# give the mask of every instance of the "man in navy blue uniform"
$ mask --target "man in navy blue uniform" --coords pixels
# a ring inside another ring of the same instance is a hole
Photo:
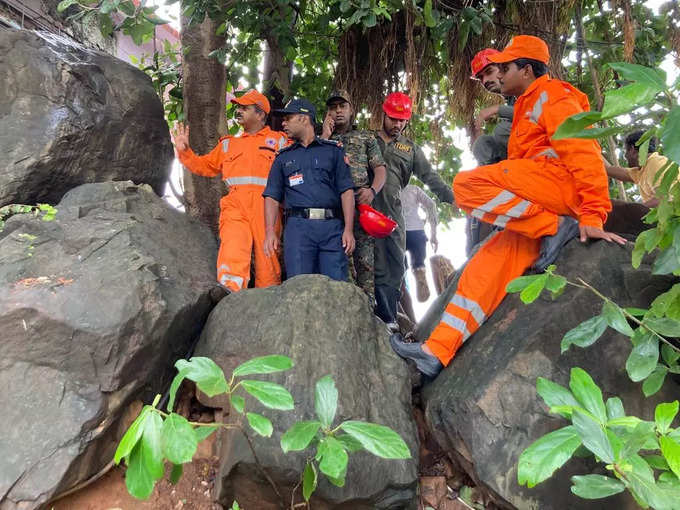
[[[316,112],[315,107],[306,99],[297,99],[289,102],[284,109],[273,111],[283,116],[283,130],[294,143],[280,150],[272,165],[263,195],[265,199],[265,223],[266,233],[264,248],[266,254],[274,253],[279,247],[279,240],[275,233],[275,224],[281,201],[283,202],[287,219],[284,234],[284,259],[287,276],[320,273],[336,280],[348,280],[347,255],[351,254],[356,243],[353,235],[354,205],[353,182],[344,152],[337,142],[316,137],[314,127]]]

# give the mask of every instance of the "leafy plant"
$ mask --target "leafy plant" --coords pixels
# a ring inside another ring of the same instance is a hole
[[[656,405],[654,421],[646,421],[634,416],[626,416],[621,398],[613,397],[603,401],[602,392],[587,372],[577,367],[571,370],[569,389],[544,378],[537,379],[537,391],[551,412],[570,420],[571,424],[543,436],[521,453],[518,465],[518,481],[520,485],[534,486],[549,478],[574,455],[586,452],[595,456],[610,476],[591,474],[572,477],[571,491],[577,496],[587,499],[600,499],[628,490],[643,508],[652,507],[659,510],[680,508],[680,428],[671,428],[679,407],[678,401]]]
[[[304,499],[308,502],[317,485],[319,471],[324,474],[331,483],[339,487],[344,487],[350,453],[365,450],[379,457],[389,459],[406,459],[411,457],[409,448],[400,436],[389,427],[372,423],[354,420],[344,421],[333,428],[338,402],[338,391],[331,376],[324,376],[315,385],[315,402],[316,420],[297,422],[282,435],[280,443],[284,452],[304,450],[311,447],[316,453],[308,457],[302,476],[302,492]]]
[[[35,217],[40,215],[43,221],[53,221],[57,213],[57,209],[48,204],[41,203],[36,205],[12,204],[0,207],[0,232],[4,231],[4,226],[7,219],[12,216],[18,214],[27,214],[32,213]]]
[[[209,358],[195,356],[189,360],[179,360],[175,363],[178,373],[171,383],[166,413],[157,408],[162,395],[157,395],[152,404],[144,406],[140,413],[122,437],[114,456],[116,465],[124,460],[127,466],[125,478],[128,492],[139,500],[149,498],[156,482],[164,476],[166,460],[172,465],[169,478],[172,483],[176,483],[182,475],[183,465],[191,461],[199,443],[219,428],[244,430],[239,424],[191,422],[173,411],[176,393],[184,379],[194,381],[198,389],[210,397],[226,393],[235,411],[246,416],[249,425],[257,434],[267,437],[271,436],[273,429],[271,421],[261,414],[246,411],[246,402],[238,390],[243,390],[255,398],[267,408],[281,410],[293,410],[293,398],[283,386],[270,382],[251,379],[240,379],[237,383],[236,378],[258,374],[266,374],[288,370],[293,366],[292,360],[286,356],[272,355],[254,358],[241,364],[233,371],[231,379],[227,381],[221,368]]]

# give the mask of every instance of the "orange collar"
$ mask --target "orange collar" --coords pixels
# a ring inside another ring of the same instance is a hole
[[[523,94],[518,97],[523,97],[528,96],[535,90],[546,82],[551,79],[549,75],[545,74],[537,79],[529,85]]]

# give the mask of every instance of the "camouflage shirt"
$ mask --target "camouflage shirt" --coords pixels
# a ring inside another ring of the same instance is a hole
[[[374,175],[374,169],[379,166],[386,166],[386,165],[374,134],[371,132],[353,129],[345,134],[333,133],[329,139],[339,141],[342,143],[348,162],[355,189],[363,187],[369,187],[372,183]]]

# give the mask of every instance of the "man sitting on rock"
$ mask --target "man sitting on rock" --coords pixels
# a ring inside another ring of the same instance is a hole
[[[456,202],[461,209],[485,222],[505,228],[493,233],[469,261],[460,278],[456,292],[448,304],[441,320],[425,343],[406,343],[399,333],[390,337],[392,348],[403,358],[414,361],[419,371],[433,378],[448,364],[462,345],[493,312],[505,296],[507,284],[533,266],[535,270],[542,271],[556,258],[562,246],[578,235],[583,243],[589,239],[603,239],[625,245],[625,239],[602,228],[611,206],[608,193],[608,183],[598,143],[594,140],[580,139],[553,140],[552,136],[560,124],[569,116],[589,110],[588,97],[570,84],[548,77],[549,50],[544,41],[536,37],[519,35],[499,54],[489,56],[490,60],[501,65],[500,81],[503,95],[517,97],[508,149],[508,160],[462,172],[454,178],[453,188]]]

